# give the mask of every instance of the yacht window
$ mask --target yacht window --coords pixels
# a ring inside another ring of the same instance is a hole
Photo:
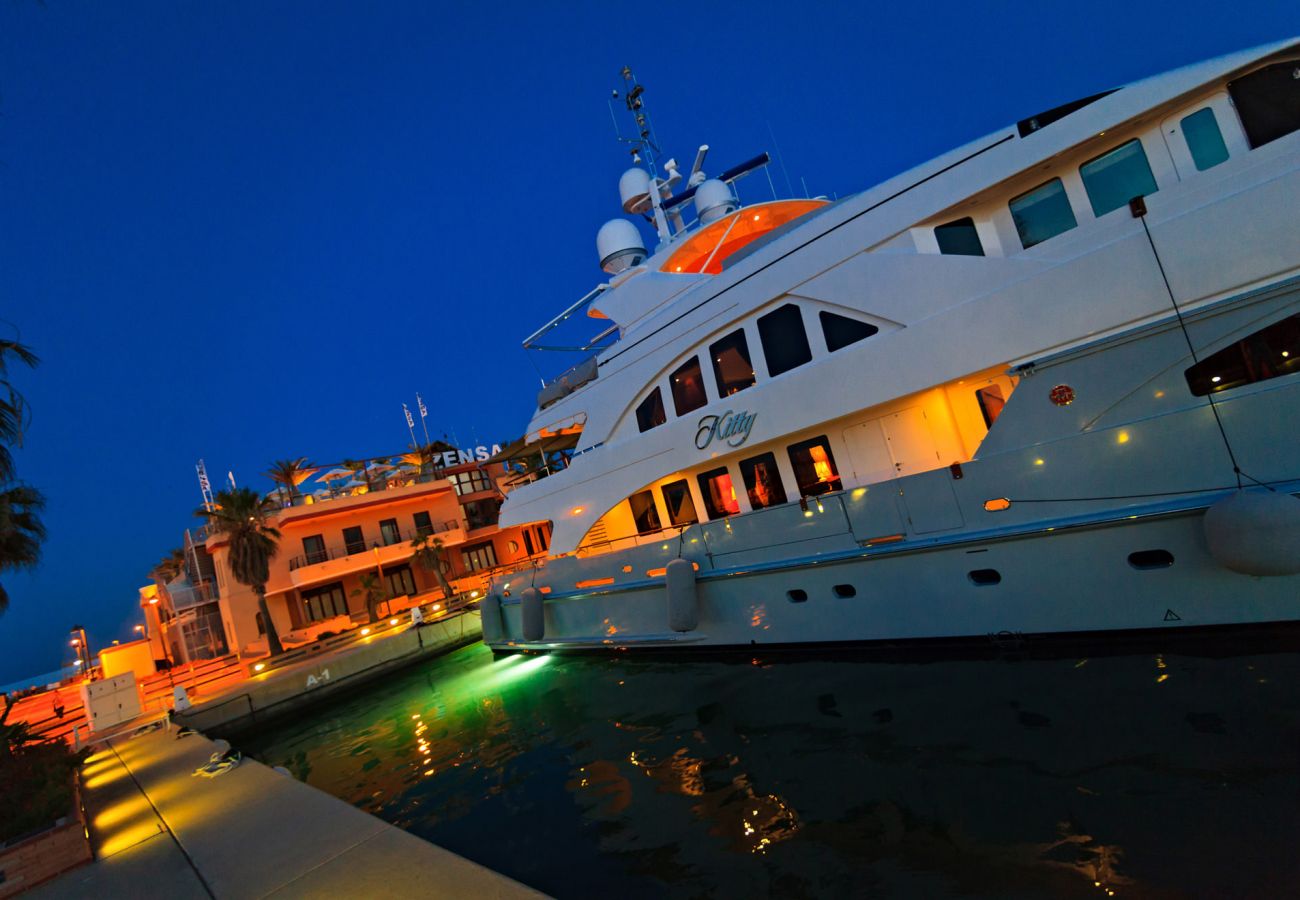
[[[847,317],[826,311],[820,311],[819,316],[828,352],[833,352],[876,334],[879,330],[876,326]]]
[[[1127,205],[1131,199],[1155,193],[1158,189],[1140,140],[1134,139],[1081,166],[1080,173],[1094,213],[1098,217]]]
[[[719,396],[726,397],[755,384],[755,376],[743,330],[737,330],[709,346],[709,355],[712,360]]]
[[[531,556],[535,553],[531,532],[525,529],[522,533],[526,555]]]
[[[658,386],[636,407],[636,416],[640,432],[645,432],[666,422],[666,415],[660,388]]]
[[[646,534],[660,531],[662,527],[652,492],[646,489],[631,496],[628,500],[638,534]]]
[[[812,356],[799,307],[794,304],[787,304],[757,319],[757,325],[769,376],[774,377],[809,362]]]
[[[1300,370],[1300,314],[1296,314],[1273,324],[1213,354],[1186,370],[1185,376],[1193,395],[1202,396],[1252,383],[1292,374]]]
[[[1198,171],[1204,171],[1228,160],[1229,154],[1212,108],[1206,107],[1181,119],[1180,124],[1183,135],[1196,167]]]
[[[769,452],[755,457],[739,461],[740,469],[751,505],[755,510],[786,503],[787,501],[774,454]]]
[[[684,526],[699,522],[687,480],[685,479],[663,485],[662,492],[670,523],[674,526]]]
[[[674,372],[670,377],[670,382],[676,414],[680,416],[707,405],[707,398],[704,387],[701,367],[698,356],[694,356]]]
[[[936,226],[934,230],[940,252],[947,255],[985,256],[973,218],[966,217],[942,225]]]
[[[1011,200],[1009,206],[1022,246],[1026,249],[1076,227],[1077,222],[1060,178],[1053,179]]]
[[[729,471],[725,466],[701,474],[697,477],[706,511],[710,519],[716,519],[740,513],[739,506],[734,487]]]
[[[1300,62],[1290,61],[1269,66],[1229,83],[1228,89],[1252,148],[1256,148],[1300,129]]]
[[[978,389],[975,393],[978,404],[987,428],[991,428],[1003,409],[1006,401],[1000,386],[995,384]]]
[[[823,435],[791,446],[788,451],[800,496],[815,496],[842,489],[842,485],[827,438]]]

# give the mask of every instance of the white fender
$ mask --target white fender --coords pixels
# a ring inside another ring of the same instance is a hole
[[[699,607],[695,568],[689,560],[679,558],[668,562],[665,571],[665,585],[669,628],[677,632],[691,632],[699,626]]]
[[[1210,555],[1222,566],[1237,573],[1260,576],[1300,575],[1300,500],[1290,494],[1274,492],[1263,489],[1240,490],[1209,508],[1204,517],[1204,531]]]
[[[532,586],[521,592],[521,606],[523,639],[527,641],[539,641],[543,639],[545,631],[544,620],[543,597],[540,591]]]
[[[484,643],[489,644],[500,642],[503,635],[503,629],[500,598],[494,593],[489,593],[482,601],[480,605],[481,624]]]

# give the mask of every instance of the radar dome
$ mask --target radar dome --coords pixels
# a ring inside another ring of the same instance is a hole
[[[612,275],[618,274],[640,263],[646,258],[647,254],[640,232],[633,223],[623,219],[615,219],[607,222],[599,229],[596,240],[597,249],[601,267],[604,271]]]
[[[648,173],[640,168],[634,167],[625,171],[619,179],[619,191],[623,210],[627,213],[632,214],[643,213],[651,207],[650,192],[650,178]]]
[[[703,224],[708,224],[732,212],[738,207],[729,186],[723,181],[716,179],[709,179],[699,184],[694,196],[694,203],[699,220]]]

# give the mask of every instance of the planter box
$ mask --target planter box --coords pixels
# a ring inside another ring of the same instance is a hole
[[[74,775],[73,794],[73,807],[69,815],[61,819],[48,829],[0,847],[0,900],[11,897],[93,859],[81,801],[79,781]]]

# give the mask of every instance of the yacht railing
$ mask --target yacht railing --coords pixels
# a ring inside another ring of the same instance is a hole
[[[540,339],[580,312],[584,310],[603,292],[609,288],[609,284],[600,284],[587,294],[560,314],[541,327],[522,342],[524,349],[581,352],[588,352],[595,348],[596,344],[614,331],[617,326],[611,326],[585,345],[580,347],[564,346],[549,346],[535,343]]]

